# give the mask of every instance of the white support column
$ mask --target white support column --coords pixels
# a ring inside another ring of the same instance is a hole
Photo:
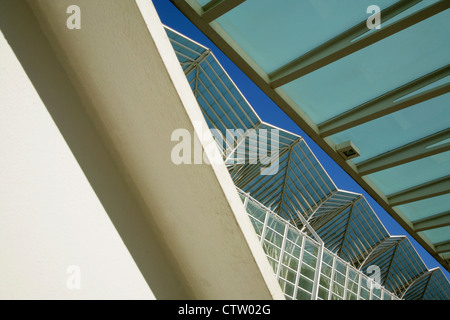
[[[246,193],[244,193],[244,197],[245,196],[243,204],[245,209],[247,209],[247,207],[249,199],[249,195]]]
[[[312,300],[317,300],[319,287],[321,269],[323,256],[324,244],[325,243],[321,242],[319,247],[317,259],[316,263],[316,267],[314,280],[312,292]]]
[[[260,242],[262,246],[264,244],[264,240],[267,227],[268,221],[268,219],[270,214],[267,210],[265,213],[265,217],[263,227],[261,234],[261,237]]]
[[[336,266],[336,257],[337,256],[333,255],[332,272],[330,278],[330,286],[329,291],[328,300],[331,300],[332,296],[332,291],[334,282],[334,278]]]
[[[285,249],[286,240],[287,236],[288,228],[289,227],[288,224],[285,224],[285,228],[283,236],[282,244],[280,252],[280,255],[277,268],[276,277],[278,279],[279,279],[281,267],[281,264],[283,256]]]
[[[297,292],[299,287],[298,285],[300,277],[301,269],[302,262],[305,244],[306,237],[303,234],[302,239],[302,241],[300,249],[299,261],[297,269],[297,273],[295,283],[294,289],[295,291],[293,297],[294,301],[297,297]]]
[[[345,277],[344,288],[343,299],[346,300],[347,298],[348,285],[349,269],[349,265],[346,265],[346,272]]]
[[[358,288],[357,293],[357,300],[360,300],[361,296],[360,294],[361,290],[363,275],[361,274],[359,274]]]
[[[369,279],[369,287],[370,291],[369,300],[372,300],[373,298],[373,290],[375,286],[375,282],[370,278]]]

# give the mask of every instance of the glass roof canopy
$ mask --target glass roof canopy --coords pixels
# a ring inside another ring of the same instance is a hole
[[[262,121],[223,69],[209,49],[167,27],[167,33],[184,72],[208,124],[213,134],[225,136],[228,129],[235,129],[236,134],[231,141],[224,139],[217,139],[218,146],[232,178],[238,188],[281,217],[289,221],[306,234],[312,235],[306,224],[314,229],[327,249],[333,252],[353,267],[365,272],[368,266],[379,263],[382,274],[382,285],[399,297],[403,297],[413,289],[416,294],[407,297],[419,299],[427,297],[445,299],[450,299],[450,285],[441,270],[428,270],[423,262],[406,237],[391,237],[366,200],[362,195],[338,189],[304,141],[300,136],[283,130]],[[238,146],[243,146],[247,152],[256,143],[248,133],[252,129],[257,130],[261,129],[276,130],[279,141],[279,151],[268,157],[278,157],[278,170],[273,175],[261,175],[263,162],[252,163],[248,160],[240,163]],[[429,280],[425,283],[421,282],[425,278]],[[434,294],[425,295],[428,291]]]
[[[366,10],[374,1],[363,0],[329,1],[213,0],[171,0],[174,4],[348,173],[435,258],[450,272],[450,128],[450,63],[450,9],[450,0],[381,0],[376,3],[381,8],[381,29],[368,30],[366,20],[370,17]],[[338,148],[349,140],[360,155],[350,159],[342,156]]]

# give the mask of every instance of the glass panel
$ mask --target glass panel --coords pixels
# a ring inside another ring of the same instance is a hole
[[[313,284],[314,283],[310,280],[306,278],[301,276],[299,280],[298,286],[308,291],[308,292],[312,292]]]
[[[263,246],[265,253],[273,258],[277,261],[279,260],[280,251],[281,250],[265,240]]]
[[[350,140],[357,146],[360,152],[360,156],[352,160],[355,163],[359,163],[370,158],[399,147],[445,129],[448,127],[448,121],[450,114],[448,106],[450,103],[450,94],[446,94],[435,98],[396,112],[344,131],[334,135],[330,136],[333,143],[338,144],[345,141]]]
[[[262,208],[251,201],[248,201],[247,208],[246,208],[248,213],[253,217],[260,221],[260,222],[264,223],[265,215],[265,210],[262,209]]]
[[[299,257],[300,255],[300,247],[287,240],[285,244],[285,251],[290,253],[291,254],[296,257]]]
[[[345,276],[341,274],[338,272],[336,272],[335,275],[335,281],[340,284],[343,285],[345,284]]]
[[[448,205],[450,202],[450,194],[446,194],[441,196],[433,197],[428,199],[417,201],[407,204],[401,205],[396,207],[411,221],[415,221],[440,213],[444,212],[448,210]]]
[[[305,263],[314,268],[316,267],[316,258],[311,255],[307,252],[304,252],[302,260]]]
[[[310,300],[311,298],[311,293],[309,293],[301,289],[299,289],[298,288],[297,293],[296,299],[299,300]]]
[[[265,239],[270,242],[281,248],[283,240],[283,239],[282,235],[279,234],[271,229],[272,228],[267,227],[266,230]]]
[[[354,282],[349,280],[347,284],[347,288],[348,292],[350,291],[356,294],[357,294],[358,290],[358,284]]]
[[[348,292],[347,295],[347,300],[357,300],[357,295],[354,293]]]
[[[432,243],[441,243],[449,240],[450,230],[450,226],[445,226],[447,227],[435,228],[437,229],[427,230],[422,232],[425,237],[429,239]]]
[[[447,76],[443,78],[434,82],[419,89],[396,100],[394,102],[400,101],[406,99],[415,95],[437,87],[441,85],[446,84],[450,82],[450,76]]]
[[[252,218],[250,219],[257,234],[260,235],[261,235],[263,228],[263,223],[260,222],[255,219]]]
[[[280,286],[283,292],[288,295],[292,297],[294,293],[294,285],[281,279],[278,279]]]
[[[289,228],[287,235],[287,239],[291,240],[292,242],[296,244],[300,247],[302,242],[302,237],[299,232],[294,230],[291,228]]]
[[[284,234],[285,223],[273,217],[271,216],[273,215],[269,215],[268,224],[268,226],[275,230],[276,231],[281,234]]]
[[[339,296],[335,294],[332,294],[332,300],[342,300],[342,297]]]
[[[336,262],[336,270],[340,272],[344,275],[346,274],[346,265],[340,261],[338,259]]]
[[[278,264],[278,262],[269,257],[267,257],[270,265],[271,265],[274,272],[276,273]]]
[[[350,268],[348,274],[349,279],[355,282],[358,282],[359,278],[359,274],[354,270]]]
[[[333,262],[333,256],[325,250],[323,253],[323,262],[327,263],[330,266],[332,266]]]
[[[334,283],[333,286],[332,290],[334,294],[339,295],[337,296],[343,297],[344,291],[344,287],[336,283]]]
[[[305,251],[306,251],[310,253],[314,256],[317,256],[318,250],[318,245],[314,243],[311,241],[307,240],[305,244]]]
[[[301,274],[312,280],[314,279],[315,270],[305,264],[302,264],[301,269]]]
[[[216,20],[217,22],[233,39],[265,72],[269,73],[309,51],[357,24],[367,19],[366,11],[368,6],[374,4],[369,0],[347,0],[343,6],[340,1],[332,0],[290,1],[256,0],[248,0]],[[377,5],[384,8],[396,1],[390,0],[378,0]]]
[[[329,288],[331,279],[323,275],[321,275],[320,280],[320,285],[321,285],[325,288]]]
[[[340,114],[429,73],[448,64],[448,58],[450,54],[450,43],[447,39],[449,31],[447,20],[450,20],[450,11],[447,10],[348,56],[280,87],[315,123],[320,123]],[[418,34],[427,35],[433,35],[418,37]],[[388,61],[381,57],[390,57]],[[272,23],[266,25],[271,28]]]
[[[374,287],[372,293],[372,299],[375,300],[379,300],[381,297],[381,288],[378,288]]]
[[[285,265],[289,267],[294,270],[297,270],[298,268],[298,259],[297,259],[293,257],[288,254],[285,253],[283,254],[282,263]]]
[[[398,166],[375,173],[371,174],[367,176],[383,193],[389,195],[432,180],[445,176],[450,172],[450,151],[439,154],[415,161]]]
[[[332,271],[332,267],[325,265],[327,264],[322,264],[321,271],[321,272],[329,277],[331,276]]]
[[[361,299],[365,300],[369,300],[370,296],[370,292],[364,289],[361,289],[360,296]]]
[[[280,271],[280,277],[281,277],[293,283],[295,283],[296,277],[296,272],[293,271],[288,268],[281,266]]]
[[[321,299],[325,300],[329,299],[328,298],[329,291],[323,288],[319,287],[319,290],[318,295]]]
[[[190,61],[194,61],[197,57],[203,53],[206,48],[202,47],[179,35],[169,30],[166,30],[169,37],[174,50],[175,50],[178,59],[180,63],[188,62]]]

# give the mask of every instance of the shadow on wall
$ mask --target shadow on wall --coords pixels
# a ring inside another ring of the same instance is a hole
[[[158,232],[155,227],[150,227],[154,232],[149,232],[149,226],[155,226],[145,218],[145,208],[141,206],[143,202],[136,193],[133,193],[118,165],[112,158],[83,105],[68,76],[59,62],[48,40],[44,35],[36,18],[26,1],[0,0],[0,29],[11,47],[58,128],[122,239],[150,288],[157,299],[188,299],[192,297],[187,285],[181,282],[180,270],[166,253],[168,249],[158,241]]]

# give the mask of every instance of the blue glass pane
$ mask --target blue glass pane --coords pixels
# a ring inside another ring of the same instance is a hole
[[[437,214],[447,211],[450,201],[450,193],[445,195],[439,196],[406,204],[398,206],[397,207],[403,214],[407,218],[411,221],[416,221]]]
[[[449,240],[450,230],[450,226],[445,226],[447,227],[443,227],[426,231],[420,232],[424,235],[434,244],[439,243],[441,243]]]
[[[181,54],[183,56],[192,60],[195,60],[200,54],[207,49],[199,45],[176,33],[169,29],[166,29],[166,32],[170,40],[172,45],[177,53],[177,55]],[[180,56],[179,57],[180,60]]]
[[[371,174],[367,176],[383,193],[389,195],[409,188],[447,175],[450,171],[450,151],[446,152],[395,167],[386,170]]]
[[[283,1],[265,0],[248,0],[216,20],[219,24],[248,55],[267,73],[271,72],[295,59],[357,24],[369,17],[366,11],[369,6],[374,4],[372,0],[287,0]],[[396,2],[392,0],[377,0],[376,4],[382,9]]]
[[[400,101],[413,96],[417,94],[421,93],[434,88],[438,87],[438,86],[450,83],[450,76],[447,76],[443,78],[428,85],[427,85],[420,89],[410,93],[400,98],[395,100],[394,102]]]
[[[331,136],[331,140],[336,144],[349,140],[353,142],[360,151],[360,156],[351,160],[355,163],[359,163],[370,158],[432,134],[448,128],[450,116],[450,94],[446,94],[430,100],[385,116]]]
[[[450,40],[448,42],[450,10],[447,10],[359,51],[281,87],[284,92],[316,123],[320,123],[340,114],[429,73],[438,69],[450,63]]]

